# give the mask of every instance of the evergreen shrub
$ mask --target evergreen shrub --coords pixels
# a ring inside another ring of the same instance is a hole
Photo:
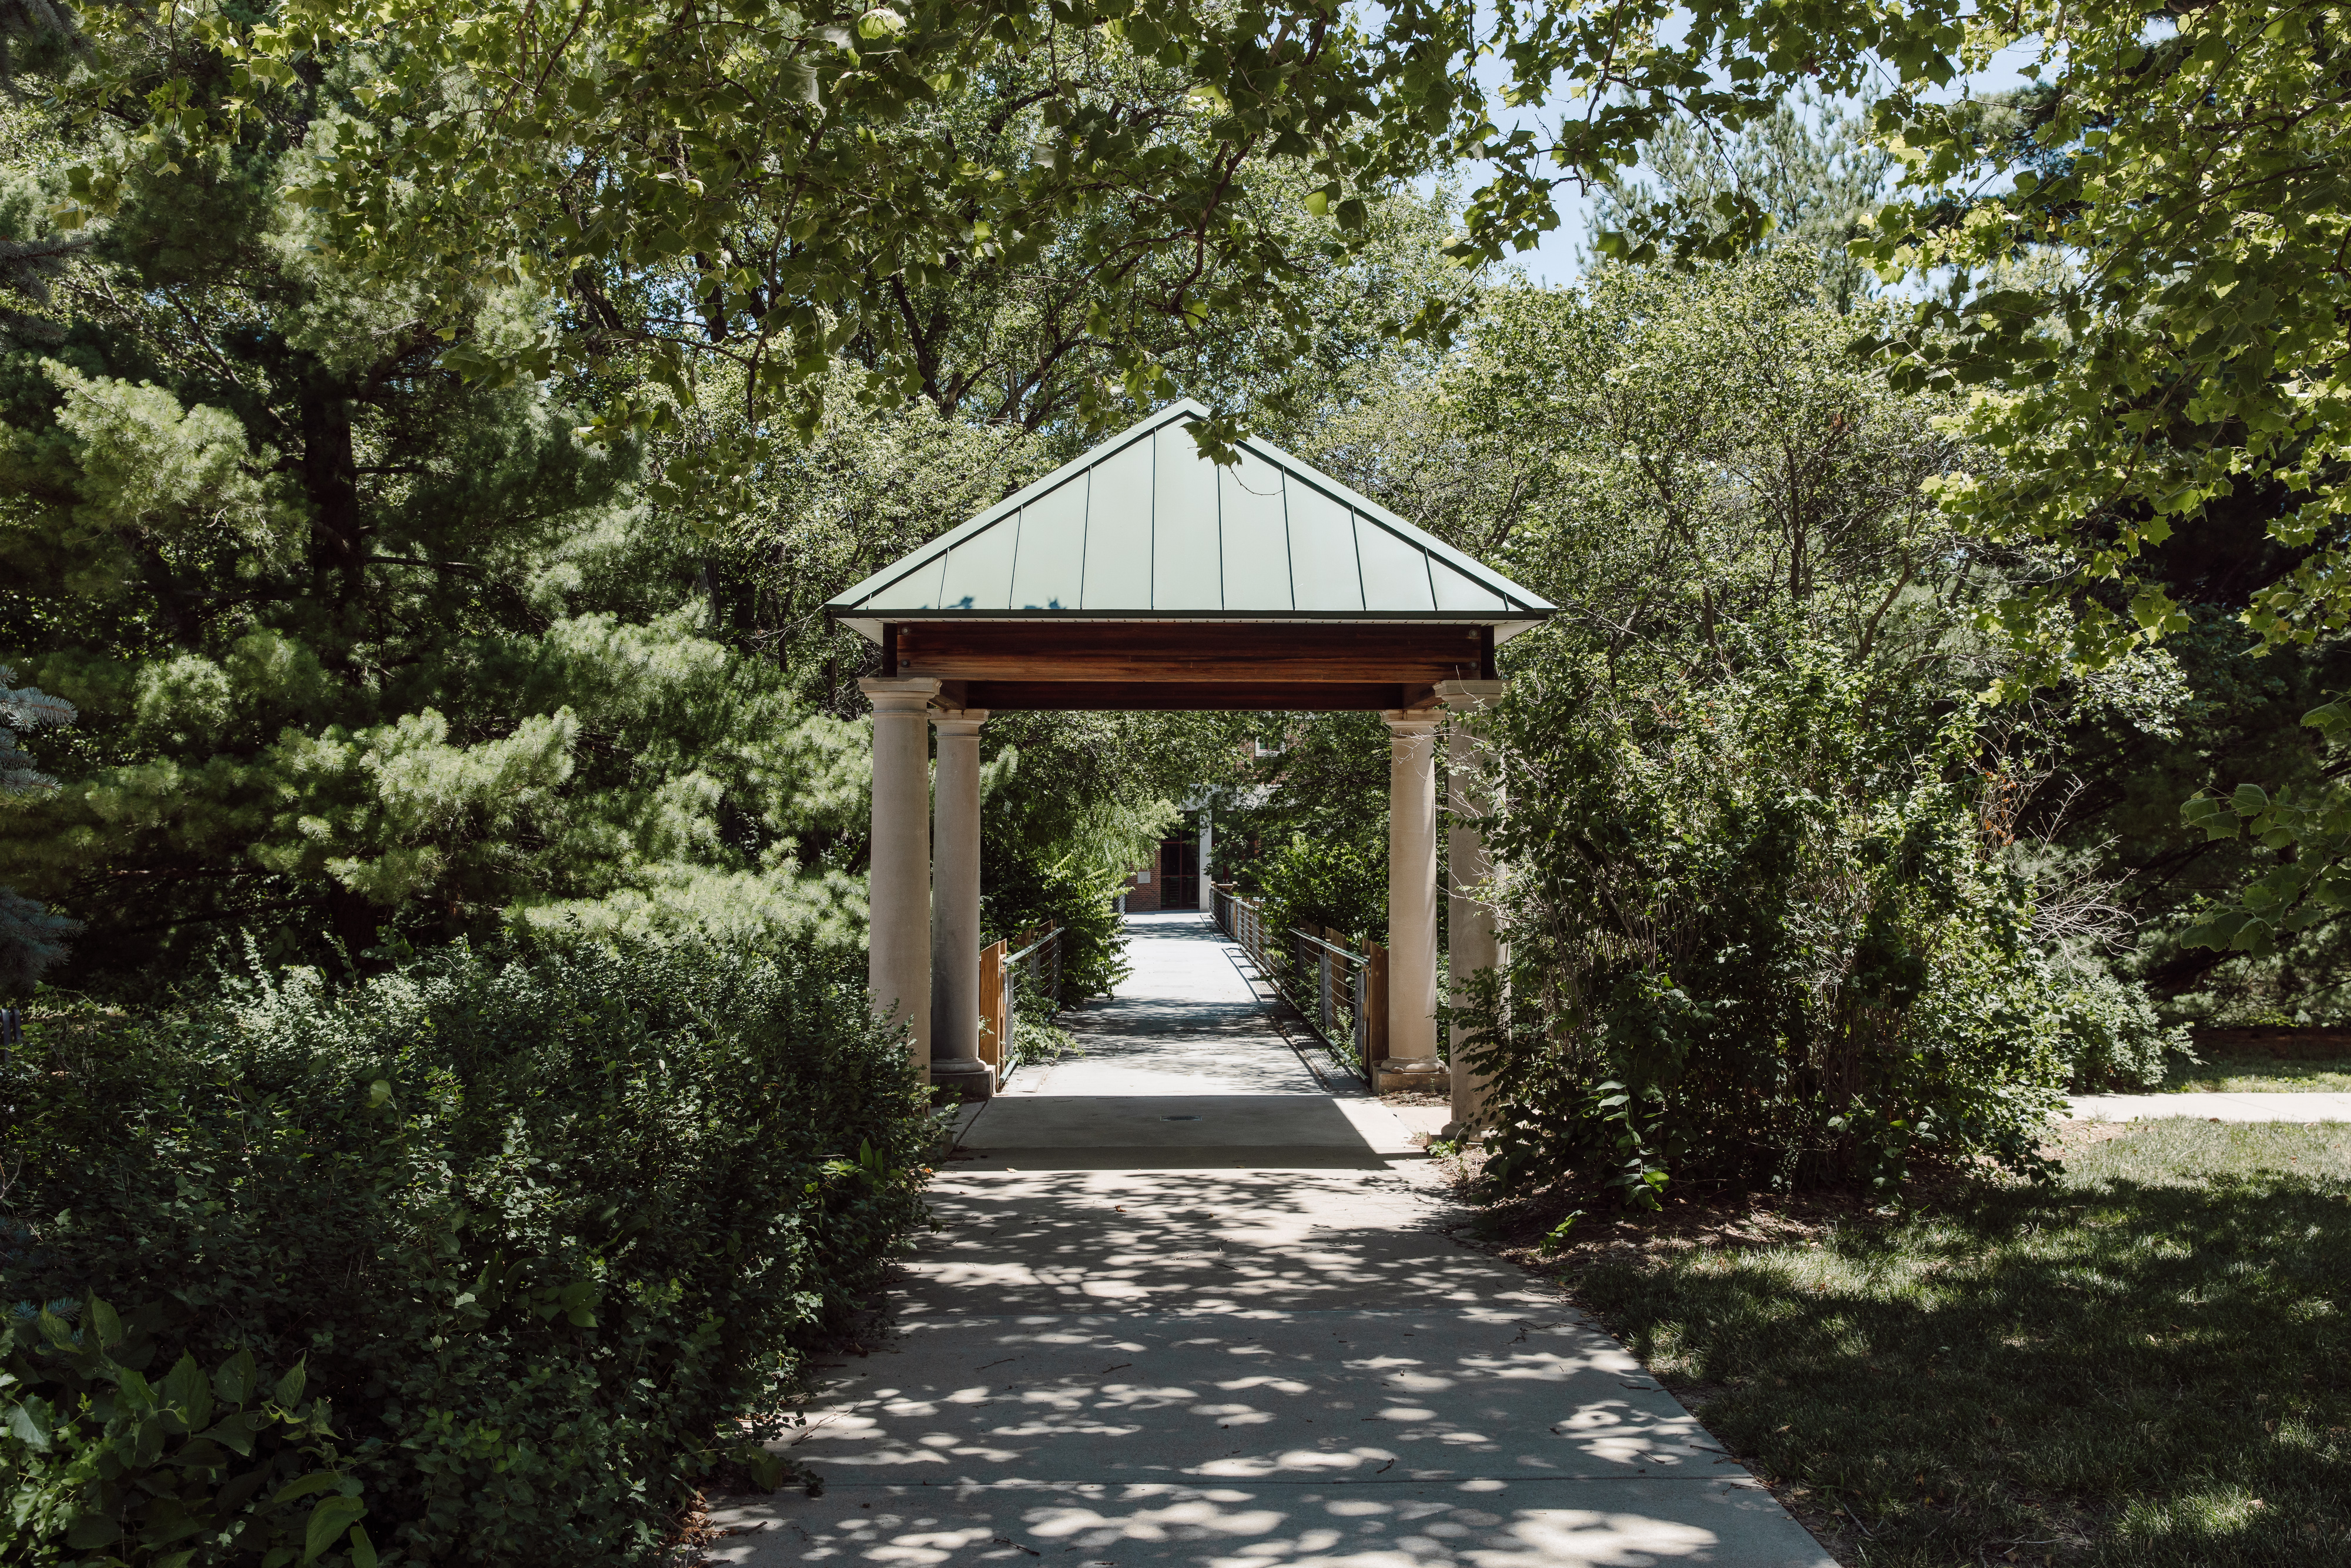
[[[804,1345],[852,1312],[914,1224],[929,1124],[901,1042],[866,1019],[862,993],[836,958],[756,957],[704,946],[582,943],[483,956],[457,946],[343,989],[304,969],[247,983],[216,1005],[135,1020],[53,1020],[37,1030],[11,1077],[9,1234],[0,1284],[16,1308],[0,1423],[0,1558],[182,1568],[248,1562],[611,1564],[654,1562],[700,1480],[728,1462],[776,1473],[756,1443],[784,1425]]]

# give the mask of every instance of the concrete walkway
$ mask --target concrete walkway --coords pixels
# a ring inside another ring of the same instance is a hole
[[[874,1354],[828,1368],[827,1401],[789,1447],[827,1480],[821,1499],[788,1491],[718,1511],[712,1561],[749,1565],[1040,1563],[1041,1568],[1567,1568],[1667,1563],[1830,1568],[1830,1557],[1620,1345],[1517,1271],[1449,1240],[1452,1210],[1397,1114],[1367,1095],[1327,1092],[1263,1017],[1224,943],[1200,916],[1133,916],[1134,975],[1115,998],[1073,1015],[1086,1055],[1031,1074],[967,1120],[959,1151],[931,1188],[939,1224],[896,1291],[897,1338]]]
[[[2286,1122],[2297,1123],[2351,1122],[2351,1092],[2284,1091],[2279,1092],[2070,1095],[2070,1113],[2079,1119],[2120,1122],[2171,1117],[2249,1123]]]

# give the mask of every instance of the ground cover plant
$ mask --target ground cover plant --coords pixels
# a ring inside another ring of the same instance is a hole
[[[246,982],[225,1002],[142,1017],[78,1015],[37,1020],[11,1082],[1,1300],[20,1302],[0,1347],[11,1380],[0,1444],[0,1558],[191,1568],[250,1561],[285,1536],[311,1562],[616,1565],[655,1561],[697,1488],[724,1465],[763,1467],[757,1441],[784,1423],[804,1343],[854,1313],[920,1212],[928,1111],[898,1040],[870,1022],[843,962],[812,956],[768,960],[700,946],[582,945],[565,950],[478,956],[458,946],[348,988],[302,970]]]
[[[2062,1147],[2064,1173],[2047,1184],[1980,1178],[1919,1191],[1898,1212],[1839,1195],[1808,1200],[1691,1199],[1649,1219],[1580,1221],[1549,1259],[1539,1250],[1570,1197],[1561,1192],[1489,1213],[1491,1231],[1562,1282],[1814,1527],[1847,1565],[2057,1563],[2117,1568],[2351,1563],[2351,1125],[2221,1124],[2177,1118],[2126,1125],[2073,1124]]]

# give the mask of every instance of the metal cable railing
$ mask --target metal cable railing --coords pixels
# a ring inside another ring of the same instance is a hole
[[[1217,926],[1242,947],[1275,990],[1291,1003],[1328,1046],[1369,1083],[1373,1025],[1384,998],[1374,998],[1374,956],[1296,926],[1283,932],[1269,924],[1262,903],[1244,897],[1226,885],[1212,884],[1212,909]]]
[[[1062,944],[1065,928],[1055,926],[1017,952],[1005,952],[1009,944],[1000,940],[984,950],[981,956],[983,1003],[988,1009],[982,1019],[981,1057],[994,1068],[998,1086],[1020,1065],[1019,1026],[1024,1016],[1035,1022],[1050,1022],[1061,1009]]]

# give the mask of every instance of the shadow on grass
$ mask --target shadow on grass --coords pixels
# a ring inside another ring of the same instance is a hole
[[[1737,1450],[1856,1521],[1859,1561],[1876,1564],[2043,1561],[2210,1568],[2236,1564],[2351,1563],[2351,1129],[2158,1122],[2073,1155],[2064,1180],[2046,1188],[1973,1187],[1900,1219],[1846,1226],[1821,1243],[1653,1253],[1637,1262],[1598,1260],[1577,1272],[1577,1291],[1662,1376],[1717,1390],[1699,1413]]]

